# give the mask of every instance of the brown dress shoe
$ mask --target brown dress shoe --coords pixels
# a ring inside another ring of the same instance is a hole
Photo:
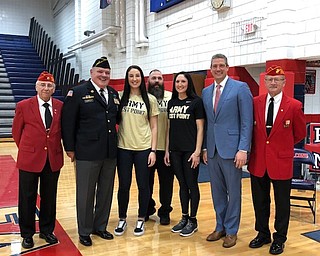
[[[223,247],[227,248],[234,247],[232,246],[236,245],[237,235],[226,235],[226,236],[223,243]]]
[[[209,241],[216,241],[225,236],[226,235],[225,231],[215,231],[213,232],[207,236],[206,240]]]

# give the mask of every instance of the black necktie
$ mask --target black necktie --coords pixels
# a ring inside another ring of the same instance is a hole
[[[45,103],[42,105],[46,108],[45,113],[45,121],[46,129],[49,129],[51,125],[52,121],[52,116],[49,108],[49,104],[47,103]]]
[[[104,102],[107,104],[107,103],[104,93],[104,89],[102,88],[100,88],[100,95]]]
[[[273,125],[273,119],[274,103],[274,98],[270,98],[270,102],[268,108],[266,124],[266,130],[268,137],[270,133]]]

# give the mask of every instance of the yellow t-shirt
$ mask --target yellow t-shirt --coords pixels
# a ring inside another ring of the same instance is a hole
[[[171,99],[172,93],[168,91],[164,91],[164,97],[162,100],[158,100],[158,102],[160,113],[158,117],[158,133],[157,150],[165,150],[166,132],[168,122],[167,111],[167,106],[170,99]]]
[[[118,147],[123,149],[132,150],[145,150],[151,147],[151,130],[150,125],[147,114],[147,109],[141,95],[134,95],[129,97],[128,105],[123,108],[121,115],[122,119],[119,125],[118,136]],[[148,94],[150,105],[150,116],[155,116],[159,115],[159,111],[158,104],[156,99],[152,94]]]

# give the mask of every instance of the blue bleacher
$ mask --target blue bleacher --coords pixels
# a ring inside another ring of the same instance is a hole
[[[12,120],[14,116],[15,107],[16,103],[22,100],[36,95],[35,84],[40,73],[45,70],[45,66],[31,42],[28,36],[10,35],[0,34],[0,121],[0,137],[11,137],[11,130]],[[58,87],[53,96],[58,99],[63,100],[62,92]]]

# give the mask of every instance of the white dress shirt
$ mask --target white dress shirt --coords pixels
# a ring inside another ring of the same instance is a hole
[[[45,120],[45,112],[46,108],[42,105],[47,102],[43,101],[37,94],[37,96],[39,105],[39,109],[42,121],[43,121],[44,127],[46,127]],[[47,103],[49,104],[49,109],[51,113],[51,114],[53,118],[52,102],[52,98],[50,98],[50,99]]]
[[[274,103],[273,120],[273,124],[275,120],[280,107],[280,105],[282,98],[283,93],[281,92],[272,98],[274,98]],[[267,117],[268,107],[270,103],[270,99],[271,97],[268,93],[266,101],[265,118],[265,122],[267,119]]]

